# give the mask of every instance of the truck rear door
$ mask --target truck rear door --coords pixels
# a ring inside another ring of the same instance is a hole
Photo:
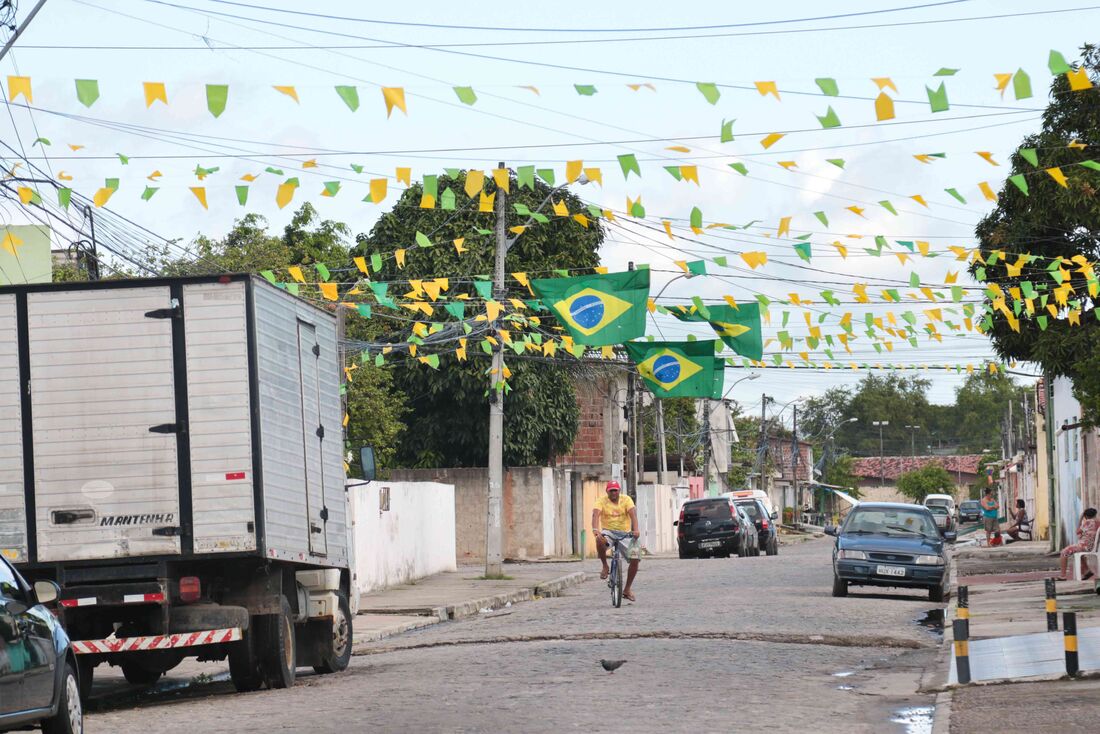
[[[320,349],[315,326],[299,320],[298,325],[299,359],[303,439],[303,458],[310,552],[319,555],[327,554],[326,522],[323,452],[324,428],[321,422]]]
[[[28,293],[28,319],[33,440],[36,533],[39,561],[109,558],[180,552],[180,518],[176,404],[172,325],[174,312],[168,286]]]

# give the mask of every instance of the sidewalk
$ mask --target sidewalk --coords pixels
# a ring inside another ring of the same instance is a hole
[[[509,578],[501,580],[480,580],[484,572],[484,565],[460,565],[456,571],[441,573],[409,583],[363,594],[360,598],[359,612],[354,621],[354,643],[356,647],[386,637],[451,620],[486,614],[517,603],[561,594],[564,589],[583,583],[587,578],[578,561],[510,563],[504,564],[504,574]]]
[[[1082,675],[1100,674],[1100,597],[1093,582],[1057,582],[1058,632],[1047,632],[1044,580],[1058,575],[1058,556],[1049,552],[1045,540],[991,548],[960,543],[952,561],[955,567],[954,586],[947,612],[943,650],[938,668],[929,677],[925,689],[957,686],[952,621],[958,618],[958,585],[969,588],[969,656],[973,685],[947,689],[937,700],[936,732],[988,732],[995,721],[998,731],[1035,731],[1035,724],[1048,731],[1080,731],[1083,696],[1094,696],[1095,684],[1065,679],[1062,612],[1077,612],[1078,648]],[[1001,683],[1014,683],[1010,686],[995,686]]]

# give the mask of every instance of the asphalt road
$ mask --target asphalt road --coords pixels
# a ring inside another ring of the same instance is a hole
[[[565,596],[520,604],[502,612],[439,625],[383,640],[362,649],[344,674],[318,676],[302,672],[294,689],[236,694],[226,679],[224,665],[190,663],[175,670],[152,691],[136,691],[108,673],[99,676],[86,728],[89,733],[145,734],[153,722],[159,732],[339,732],[364,730],[434,732],[599,730],[613,732],[721,731],[930,732],[932,697],[915,693],[925,668],[934,663],[938,635],[919,623],[934,607],[923,593],[854,589],[847,599],[831,598],[830,540],[819,539],[782,548],[778,557],[693,560],[647,559],[635,587],[638,603],[612,609],[606,585],[595,579],[572,589]],[[627,660],[617,672],[608,675],[599,665],[600,658]],[[598,563],[588,562],[585,570],[598,571]]]

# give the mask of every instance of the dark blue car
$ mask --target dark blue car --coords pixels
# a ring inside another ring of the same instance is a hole
[[[945,543],[955,541],[955,532],[941,534],[930,511],[923,506],[897,503],[860,503],[852,509],[844,523],[838,527],[827,527],[824,532],[836,537],[833,555],[834,581],[832,595],[838,597],[846,596],[850,585],[861,585],[927,589],[930,601],[943,602],[949,584]]]

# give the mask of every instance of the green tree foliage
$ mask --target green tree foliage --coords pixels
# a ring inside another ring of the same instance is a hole
[[[919,469],[901,474],[897,481],[897,488],[901,493],[919,503],[929,494],[939,493],[948,494],[953,493],[955,487],[951,474],[940,464],[929,464]]]
[[[1037,316],[1049,317],[1045,329],[1038,318],[1019,317],[1017,331],[1003,312],[995,310],[985,325],[1001,358],[1037,362],[1049,373],[1072,378],[1087,422],[1100,423],[1100,327],[1092,300],[1097,294],[1077,265],[1069,261],[1079,255],[1094,263],[1100,255],[1100,173],[1073,164],[1096,157],[1095,151],[1100,142],[1100,47],[1086,44],[1082,50],[1082,66],[1086,68],[1095,86],[1082,91],[1070,91],[1066,74],[1058,74],[1051,86],[1050,102],[1043,115],[1041,130],[1025,137],[1012,159],[1010,175],[1025,175],[1029,190],[1028,196],[1008,181],[999,194],[996,208],[978,224],[976,231],[984,262],[972,262],[970,272],[1000,286],[1007,297],[1006,308],[1012,313],[1016,305],[1010,289],[1030,284],[1038,293],[1033,303]],[[1020,254],[1033,254],[1046,258],[1025,264],[1017,276],[1009,277],[1003,263],[989,264],[991,254],[1003,250],[1005,260],[1015,264]],[[1062,317],[1069,311],[1081,311],[1079,326],[1071,325],[1068,318],[1052,318],[1046,311],[1047,304],[1056,304]],[[1074,287],[1066,302],[1059,304],[1053,293],[1061,278]],[[1065,189],[1042,170],[1059,165],[1069,179]],[[1020,150],[1037,150],[1039,168],[1027,161]],[[1051,258],[1064,257],[1066,265],[1049,270]],[[1074,139],[1089,146],[1084,151],[1066,146]],[[993,305],[995,294],[987,290],[987,302]]]
[[[861,496],[858,486],[859,480],[853,473],[853,464],[854,460],[852,456],[845,454],[826,464],[824,468],[822,481],[827,484],[846,488],[845,492],[858,500]]]
[[[1010,377],[1001,373],[992,374],[983,371],[970,374],[965,383],[957,389],[954,418],[958,431],[960,453],[976,453],[1000,446],[1002,431],[1002,418],[1010,402],[1015,400],[1017,408],[1025,389],[1015,384]]]
[[[670,470],[678,470],[681,454],[683,454],[685,470],[694,471],[702,449],[702,431],[696,408],[696,400],[692,398],[666,398],[661,401],[664,415],[666,456]],[[642,409],[641,417],[645,425],[644,446],[644,453],[647,458],[657,456],[656,405],[655,401]]]
[[[378,280],[392,281],[450,275],[452,292],[473,292],[471,280],[491,280],[494,267],[494,240],[492,234],[477,234],[493,229],[494,214],[478,212],[478,200],[467,197],[463,191],[465,176],[438,178],[440,197],[449,188],[455,195],[455,210],[418,208],[423,191],[419,183],[406,190],[391,211],[382,215],[369,234],[359,236],[352,254],[368,257],[375,252],[387,256],[397,247],[408,247],[406,266],[400,270],[394,259],[387,259]],[[398,448],[397,461],[408,466],[479,466],[487,462],[489,360],[471,339],[467,363],[445,355],[438,370],[394,360],[393,366],[395,385],[408,396],[411,409],[407,416],[408,429]],[[514,356],[505,361],[512,373],[505,399],[505,462],[510,465],[545,464],[571,447],[576,431],[578,414],[572,382],[566,367]],[[519,235],[506,257],[506,273],[525,272],[531,277],[549,277],[554,269],[589,268],[599,264],[597,251],[605,235],[596,219],[586,228],[572,218],[550,217],[548,222],[535,224]],[[552,190],[540,181],[533,189],[521,188],[513,178],[508,196],[507,227],[529,224],[528,217],[517,214],[512,206],[518,202],[533,211],[548,210]],[[566,190],[553,192],[553,201],[564,201],[571,212],[585,211],[585,204]],[[506,298],[531,299],[533,295],[509,277]],[[408,322],[400,329],[390,329],[386,338],[401,342],[408,336]],[[482,308],[476,297],[467,302],[468,319]],[[417,231],[429,237],[434,247],[417,247]],[[467,252],[460,255],[452,243],[460,237]],[[484,188],[489,194],[497,191],[491,180]],[[552,321],[543,313],[544,323]]]

